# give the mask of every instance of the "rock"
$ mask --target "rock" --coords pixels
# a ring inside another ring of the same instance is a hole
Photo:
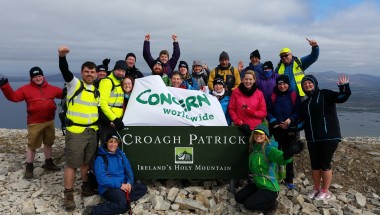
[[[279,198],[278,205],[277,209],[283,214],[291,214],[292,212],[293,205],[292,201],[290,201],[287,197],[283,196]]]
[[[356,202],[355,202],[358,207],[363,208],[365,206],[366,202],[366,198],[360,193],[356,193],[355,196],[355,198]]]
[[[155,196],[151,198],[152,206],[155,210],[164,211],[169,209],[171,204],[170,203],[170,202],[164,200],[162,196]]]
[[[175,203],[178,204],[180,209],[183,210],[187,210],[191,209],[196,210],[208,211],[208,209],[202,204],[192,199],[187,198],[183,199],[183,198],[178,197],[175,199]]]
[[[35,212],[34,204],[32,199],[30,199],[22,203],[21,212],[21,214],[26,215],[33,215],[37,212]]]
[[[175,187],[173,187],[169,190],[168,194],[167,199],[172,202],[174,202],[175,199],[179,191],[179,189]]]

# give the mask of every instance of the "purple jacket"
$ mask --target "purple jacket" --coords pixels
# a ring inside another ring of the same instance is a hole
[[[179,43],[177,42],[173,42],[173,52],[172,56],[167,63],[163,64],[163,67],[164,73],[171,77],[172,72],[176,66],[177,63],[180,57],[180,52]],[[151,68],[155,65],[153,65],[155,59],[152,57],[150,49],[150,41],[144,41],[143,52],[143,56],[149,67]]]
[[[257,78],[256,82],[259,90],[263,92],[265,100],[268,104],[268,99],[270,99],[272,92],[273,94],[273,89],[276,85],[276,78],[280,75],[276,74],[278,73],[272,72],[272,75],[268,78],[267,78],[262,74],[261,73],[257,73]]]

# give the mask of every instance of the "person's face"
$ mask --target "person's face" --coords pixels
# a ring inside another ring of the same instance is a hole
[[[188,71],[187,71],[186,67],[181,67],[180,66],[179,71],[181,75],[186,75]]]
[[[33,83],[35,83],[37,85],[41,85],[42,84],[44,80],[44,76],[40,75],[36,75],[38,76],[35,76],[31,79]]]
[[[173,75],[171,80],[172,84],[172,88],[173,87],[179,88],[182,82],[182,80],[180,76],[178,75]]]
[[[132,68],[135,64],[135,58],[133,56],[129,56],[126,60],[126,63],[129,68]]]
[[[125,93],[131,93],[132,89],[133,89],[133,85],[131,80],[129,78],[125,78],[122,83],[122,86]]]
[[[117,69],[115,70],[114,71],[114,75],[119,78],[124,78],[126,71],[121,69]]]
[[[159,58],[162,63],[167,63],[169,59],[169,56],[165,54],[162,54],[162,56],[161,54]]]
[[[202,70],[202,66],[197,65],[193,67],[193,71],[197,73],[201,72]]]
[[[249,74],[245,74],[244,79],[243,77],[243,82],[244,86],[248,89],[252,89],[251,88],[255,82],[255,80],[253,76],[254,75]]]
[[[97,73],[97,79],[100,80],[106,77],[107,75],[106,71],[100,71],[98,72]]]
[[[308,80],[307,80],[302,83],[302,87],[303,91],[308,92],[309,92],[313,91],[315,87],[312,81]]]
[[[162,66],[161,64],[155,64],[153,67],[153,73],[157,75],[162,74],[163,73]]]
[[[119,142],[118,141],[117,139],[113,138],[112,138],[108,140],[107,145],[107,150],[112,153],[115,153],[118,147]]]
[[[264,143],[266,135],[264,134],[262,134],[258,132],[254,132],[254,139],[256,143]]]
[[[224,87],[222,84],[215,84],[214,87],[214,91],[218,93],[221,93],[223,91]]]
[[[287,91],[289,89],[289,85],[287,83],[281,82],[283,83],[279,83],[277,86],[280,91],[283,92]]]
[[[87,84],[93,84],[93,83],[97,76],[96,71],[96,69],[95,68],[91,69],[87,68],[89,67],[84,67],[82,71],[81,72],[82,77],[83,81]]]
[[[223,67],[227,67],[229,63],[229,60],[227,59],[222,59],[219,61],[221,66]]]
[[[292,59],[292,53],[283,53],[280,55],[280,59],[284,64],[288,64],[287,65],[291,63]]]
[[[256,57],[251,57],[250,60],[253,65],[256,65],[260,63],[260,59]]]

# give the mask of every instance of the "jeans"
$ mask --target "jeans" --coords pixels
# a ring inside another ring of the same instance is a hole
[[[107,202],[98,205],[93,207],[92,213],[96,215],[104,215],[123,214],[125,213],[129,210],[129,206],[127,202],[125,192],[119,189],[112,188],[108,188],[101,196],[107,200]]]

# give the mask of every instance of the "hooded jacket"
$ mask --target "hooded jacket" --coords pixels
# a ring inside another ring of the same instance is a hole
[[[271,123],[276,121],[280,122],[284,122],[287,118],[289,118],[294,122],[299,119],[299,114],[301,103],[300,97],[297,94],[297,98],[294,105],[293,103],[290,89],[284,92],[282,92],[276,87],[274,87],[273,92],[276,96],[275,95],[276,98],[274,102],[270,97],[267,101],[268,116],[267,117],[268,122]]]
[[[271,191],[277,192],[281,189],[276,178],[276,174],[275,170],[276,170],[275,164],[277,163],[282,165],[286,165],[287,163],[291,162],[292,158],[285,160],[282,151],[276,148],[276,146],[272,144],[274,141],[269,144],[265,145],[264,149],[262,148],[262,144],[253,144],[252,151],[249,156],[249,169],[253,176],[253,183],[260,189],[267,189]]]
[[[123,183],[129,183],[133,186],[134,178],[131,166],[129,161],[121,149],[117,149],[115,153],[111,153],[107,151],[104,146],[98,148],[98,155],[105,155],[108,161],[108,165],[107,166],[102,157],[98,156],[96,158],[94,164],[95,175],[98,183],[98,191],[101,196],[105,192],[107,188],[112,188],[119,189]]]
[[[27,108],[27,124],[43,123],[48,122],[54,120],[56,108],[56,105],[54,100],[55,98],[62,99],[62,89],[58,87],[53,86],[48,83],[45,78],[43,83],[40,87],[32,81],[28,84],[25,85],[14,91],[13,90],[9,83],[7,83],[3,86],[1,88],[6,98],[10,101],[14,102],[18,102],[25,101]]]
[[[336,109],[336,103],[343,103],[348,100],[349,96],[351,95],[351,91],[348,83],[343,85],[339,85],[339,92],[332,91],[327,89],[319,90],[317,81],[314,76],[308,75],[301,81],[303,82],[306,77],[314,81],[315,89],[301,105],[301,117],[303,121],[303,125],[305,130],[305,137],[308,142],[314,142],[332,140],[341,140],[341,134],[340,129],[339,122]]]

